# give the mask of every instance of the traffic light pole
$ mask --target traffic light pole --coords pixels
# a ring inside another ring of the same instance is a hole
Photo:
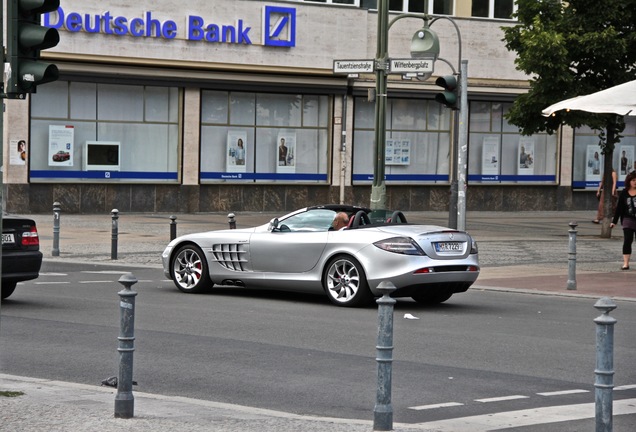
[[[457,225],[458,230],[466,230],[466,197],[467,185],[468,143],[468,99],[467,94],[468,60],[461,60],[460,71],[460,98],[459,123],[457,140],[458,144],[457,153]]]

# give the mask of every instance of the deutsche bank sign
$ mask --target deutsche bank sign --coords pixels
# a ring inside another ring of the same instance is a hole
[[[75,32],[96,33],[115,36],[125,36],[170,39],[175,39],[182,35],[181,39],[192,41],[203,41],[213,43],[220,43],[252,45],[251,33],[252,29],[251,25],[241,18],[236,19],[234,24],[220,24],[206,22],[202,17],[195,15],[190,15],[185,18],[185,33],[180,28],[175,20],[161,20],[155,17],[151,11],[145,12],[140,16],[134,17],[119,16],[108,11],[98,14],[83,14],[73,11],[67,12],[60,6],[56,12],[44,14],[42,25],[58,29],[62,28],[71,33]],[[262,45],[276,47],[295,47],[296,39],[296,8],[264,6],[262,14]]]

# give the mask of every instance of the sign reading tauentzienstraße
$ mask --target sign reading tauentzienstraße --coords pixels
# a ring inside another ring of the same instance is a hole
[[[338,73],[343,74],[374,73],[374,60],[334,60],[333,65],[333,73],[338,74]]]

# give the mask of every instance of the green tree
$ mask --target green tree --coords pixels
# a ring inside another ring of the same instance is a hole
[[[611,114],[593,114],[581,111],[560,111],[547,118],[541,115],[541,111],[552,104],[565,99],[598,91],[636,79],[636,0],[517,0],[518,10],[515,14],[518,25],[502,28],[507,49],[517,53],[516,68],[530,75],[530,88],[528,93],[519,96],[506,116],[508,121],[520,128],[522,134],[529,135],[544,131],[552,135],[562,123],[574,128],[586,125],[599,131],[599,146],[605,156],[603,178],[604,214],[601,236],[608,238],[612,235],[609,227],[611,216],[611,174],[614,149],[625,126],[623,117]]]

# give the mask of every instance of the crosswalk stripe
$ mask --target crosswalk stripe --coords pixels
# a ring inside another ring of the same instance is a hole
[[[417,427],[421,427],[439,432],[456,432],[460,431],[481,432],[535,425],[595,418],[595,403],[580,404],[546,407],[473,416],[442,420],[424,423],[417,423]],[[613,415],[636,414],[636,399],[623,399],[613,401]]]
[[[423,410],[441,408],[460,406],[464,406],[463,405],[462,403],[454,402],[447,402],[449,403],[444,403],[428,405],[409,407],[409,409],[416,410]]]
[[[498,397],[481,399],[477,399],[475,400],[476,402],[487,403],[504,401],[521,399],[525,399],[529,398],[529,396],[519,395],[512,395],[510,396]]]
[[[565,395],[583,393],[589,393],[589,391],[587,390],[579,389],[576,389],[572,390],[567,390],[561,391],[547,392],[537,393],[537,395],[544,396],[554,396]]]

